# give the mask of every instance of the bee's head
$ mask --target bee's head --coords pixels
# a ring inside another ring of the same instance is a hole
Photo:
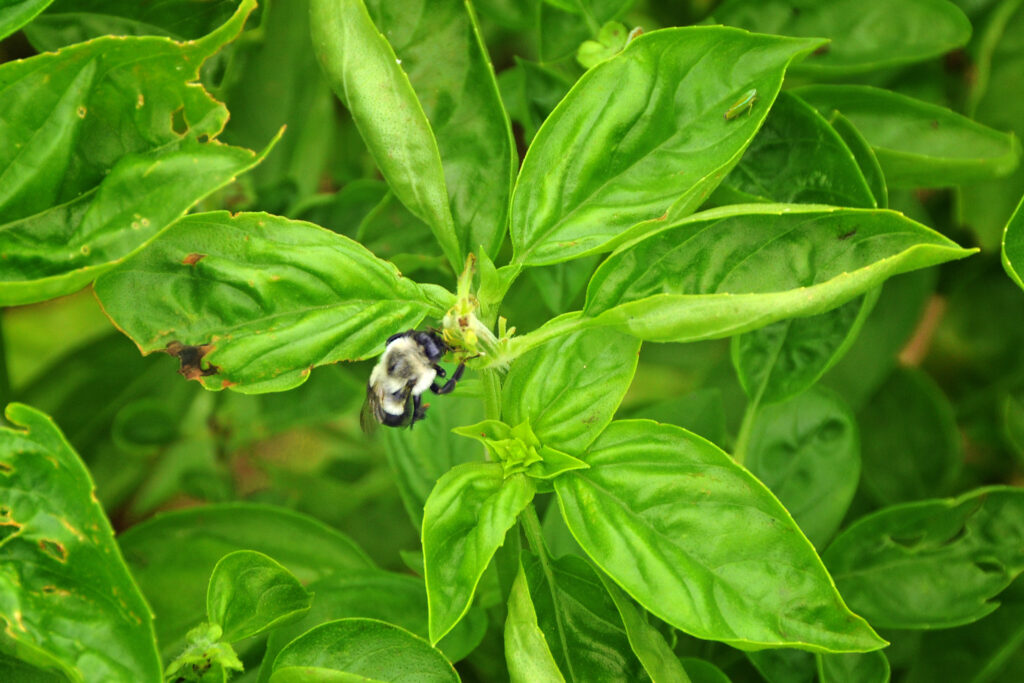
[[[417,331],[412,334],[413,339],[421,348],[428,359],[432,362],[438,362],[449,350],[449,346],[444,341],[439,332],[432,330],[426,331]]]

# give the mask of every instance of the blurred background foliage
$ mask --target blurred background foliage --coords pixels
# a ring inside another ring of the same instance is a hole
[[[286,393],[254,396],[208,391],[176,375],[176,361],[163,353],[142,357],[130,341],[112,328],[89,289],[54,301],[3,310],[3,340],[9,374],[4,401],[23,401],[51,415],[87,463],[115,528],[122,531],[162,510],[235,500],[275,503],[309,514],[350,535],[383,568],[401,570],[416,564],[422,503],[436,478],[453,464],[479,457],[476,444],[452,435],[449,428],[482,418],[476,381],[465,381],[452,399],[436,400],[428,419],[409,432],[363,436],[356,419],[372,361],[318,368],[305,385]],[[890,188],[888,205],[981,252],[975,257],[889,281],[849,351],[820,383],[855,419],[862,446],[861,481],[846,519],[898,502],[955,494],[988,483],[1024,484],[1024,295],[1001,269],[998,248],[1003,227],[1024,190],[1024,165],[1002,179],[950,189]],[[258,150],[285,124],[286,135],[261,165],[196,208],[264,211],[311,221],[359,240],[415,279],[452,285],[454,278],[429,232],[388,190],[346,112],[321,76],[310,46],[307,0],[265,0],[241,37],[205,66],[204,83],[232,112],[222,140]],[[570,3],[533,0],[477,0],[474,4],[513,126],[520,159],[540,124],[584,70],[575,60],[576,48],[609,18],[646,29],[703,22],[716,10],[714,1],[604,0],[586,3],[593,14],[584,18]],[[1024,1],[957,0],[974,27],[967,46],[921,64],[889,67],[842,79],[886,88],[952,109],[1024,139]],[[730,450],[747,402],[731,361],[729,340],[686,344],[646,344],[620,416],[650,418],[686,427]],[[533,329],[558,312],[579,308],[597,257],[530,270],[509,295],[503,313],[520,331]],[[909,680],[952,680],[941,663],[982,633],[977,628],[958,638],[953,631],[896,638],[888,653],[894,671],[909,670]],[[0,62],[121,28],[114,19],[70,31],[57,3],[25,32],[0,43]],[[753,674],[750,662],[723,646],[693,641],[690,654],[713,658],[734,680]],[[500,642],[488,638],[460,668],[469,680],[499,675]],[[166,34],[189,39],[223,20],[223,10],[192,26],[167,27]],[[547,523],[548,539],[560,550],[572,544],[564,530]],[[1001,666],[1024,670],[1021,653],[1000,653]],[[988,619],[978,623],[997,637],[1011,627]],[[894,451],[906,454],[905,466],[892,466]],[[211,4],[230,13],[233,2]]]

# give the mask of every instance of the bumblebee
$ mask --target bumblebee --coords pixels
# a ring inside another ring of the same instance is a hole
[[[428,390],[436,394],[447,394],[453,391],[464,371],[464,364],[460,363],[448,381],[439,386],[434,380],[446,377],[445,370],[436,363],[451,349],[437,332],[409,330],[387,338],[384,352],[371,373],[367,387],[367,396],[359,418],[363,431],[370,432],[379,424],[394,427],[412,426],[415,422],[424,418],[427,406],[422,404],[422,394]]]

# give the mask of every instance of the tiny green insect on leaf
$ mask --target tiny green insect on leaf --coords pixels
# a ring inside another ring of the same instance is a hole
[[[732,120],[745,113],[749,113],[757,99],[757,92],[755,88],[745,92],[743,96],[727,109],[724,115],[724,120]]]

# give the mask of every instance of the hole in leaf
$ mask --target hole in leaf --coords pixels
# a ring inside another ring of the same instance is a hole
[[[174,133],[183,136],[188,132],[189,128],[188,124],[185,118],[184,107],[179,107],[171,113],[171,127]]]
[[[219,372],[219,367],[208,363],[204,369],[200,360],[216,347],[210,344],[194,346],[181,344],[177,341],[171,341],[166,348],[166,353],[179,359],[180,363],[179,373],[190,380],[197,380],[201,377],[209,376]]]
[[[65,562],[67,557],[67,552],[63,544],[53,540],[47,539],[40,539],[39,544],[41,550],[55,559],[60,562]]]

